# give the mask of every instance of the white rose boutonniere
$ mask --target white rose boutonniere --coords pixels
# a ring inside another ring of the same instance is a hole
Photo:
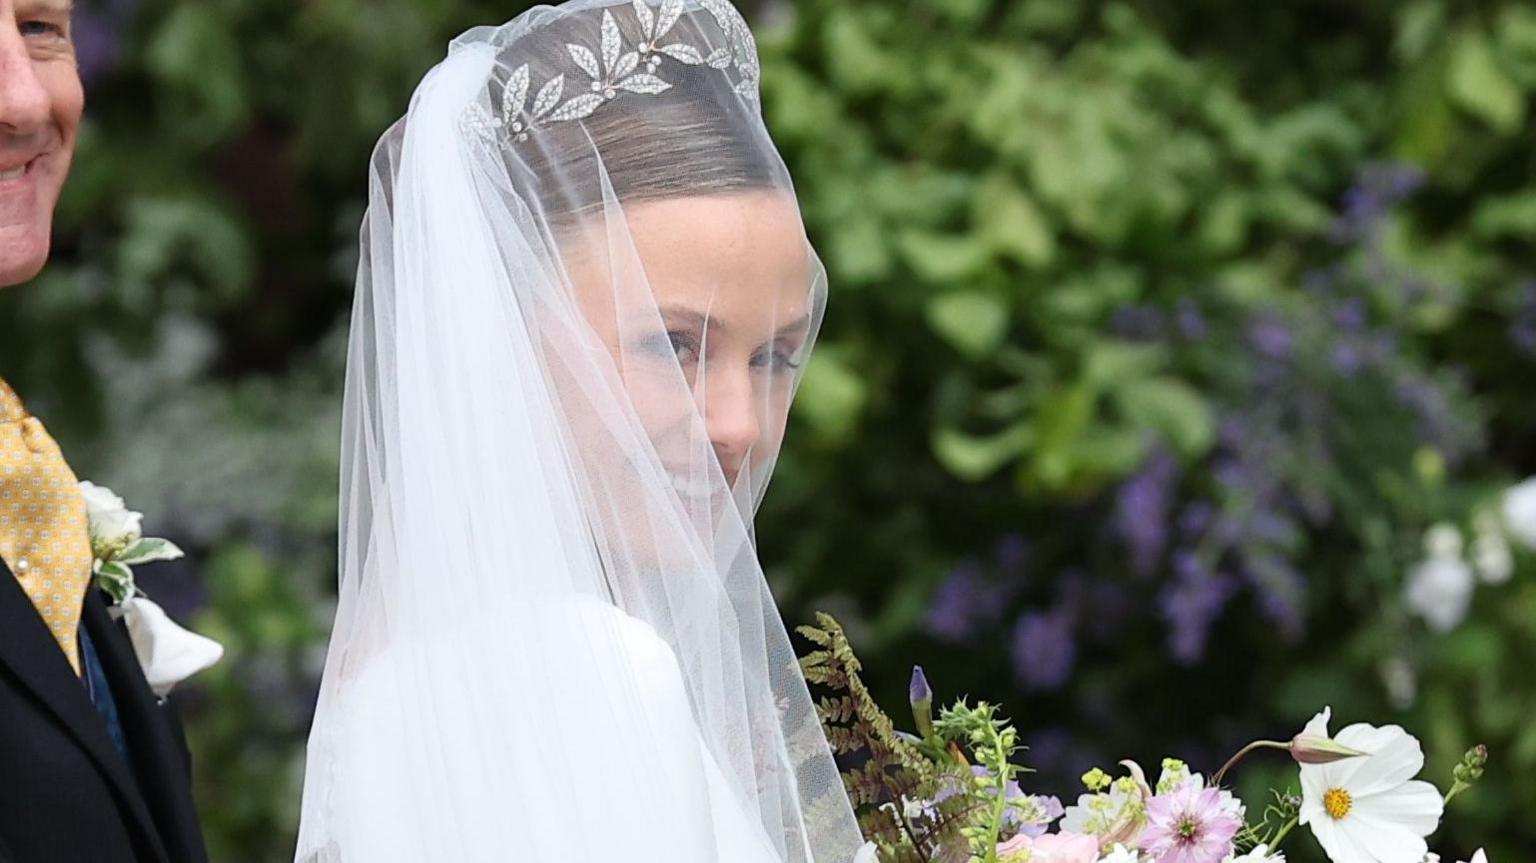
[[[224,650],[217,642],[191,632],[173,622],[159,606],[137,589],[132,566],[184,557],[182,550],[169,540],[142,536],[142,513],[129,510],[123,499],[107,488],[88,482],[80,483],[87,509],[88,529],[94,559],[93,574],[95,585],[113,598],[112,617],[123,620],[148,682],[158,696],[165,697],[179,682],[219,662]]]

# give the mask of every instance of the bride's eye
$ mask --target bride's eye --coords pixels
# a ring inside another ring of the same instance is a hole
[[[792,371],[800,368],[803,360],[798,349],[791,349],[788,345],[778,344],[769,348],[765,348],[753,357],[751,363],[754,368],[768,368],[775,372]]]
[[[659,359],[673,359],[683,364],[696,363],[699,359],[699,342],[692,334],[677,330],[672,330],[662,334],[658,334],[642,341],[640,347],[646,355]]]

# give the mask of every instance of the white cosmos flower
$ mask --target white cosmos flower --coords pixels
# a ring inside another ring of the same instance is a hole
[[[1303,801],[1300,811],[1300,823],[1308,826],[1333,863],[1420,863],[1428,851],[1424,838],[1436,829],[1444,808],[1440,792],[1430,783],[1412,779],[1422,770],[1424,759],[1418,740],[1396,726],[1379,727],[1356,723],[1341,730],[1333,739],[1342,745],[1371,754],[1322,765],[1300,764]],[[1331,710],[1326,708],[1306,726],[1305,734],[1327,736]]]
[[[1227,863],[1285,863],[1284,854],[1278,850],[1272,851],[1264,844],[1260,844],[1247,853],[1227,859]]]
[[[1479,849],[1467,863],[1488,863],[1487,858],[1483,849]]]

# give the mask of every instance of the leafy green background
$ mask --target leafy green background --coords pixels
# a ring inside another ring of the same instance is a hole
[[[1000,700],[1034,744],[1035,790],[1070,796],[1086,768],[1179,753],[1208,771],[1245,738],[1288,736],[1325,702],[1341,721],[1400,722],[1425,740],[1428,777],[1442,784],[1465,747],[1484,741],[1494,754],[1485,782],[1460,801],[1433,845],[1451,860],[1485,844],[1496,861],[1536,846],[1536,562],[1522,549],[1510,583],[1479,586],[1465,622],[1441,634],[1406,611],[1401,592],[1431,522],[1469,524],[1506,486],[1536,471],[1536,406],[1526,383],[1536,366],[1536,163],[1536,9],[1515,0],[1241,4],[1196,0],[795,0],[746,5],[763,38],[765,114],[789,164],[834,287],[830,316],[795,412],[795,431],[759,524],[764,561],[791,624],[822,608],[842,617],[889,704],[900,705],[910,664],[923,662],[941,698],[965,693]],[[522,4],[430,0],[81,0],[79,26],[89,109],[50,267],[34,284],[0,293],[0,369],[57,432],[81,475],[118,489],[191,559],[147,568],[141,580],[171,611],[229,646],[228,659],[182,695],[214,860],[290,859],[304,744],[332,605],[339,385],[367,153],[454,33],[513,16]],[[1250,802],[1293,778],[1283,763],[1260,761],[1239,776]],[[1320,860],[1306,836],[1296,837],[1291,860]]]

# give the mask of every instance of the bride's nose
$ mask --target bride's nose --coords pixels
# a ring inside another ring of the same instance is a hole
[[[700,408],[704,415],[706,430],[728,483],[732,484],[751,450],[761,436],[758,399],[749,368],[737,369],[710,369],[700,382]]]

